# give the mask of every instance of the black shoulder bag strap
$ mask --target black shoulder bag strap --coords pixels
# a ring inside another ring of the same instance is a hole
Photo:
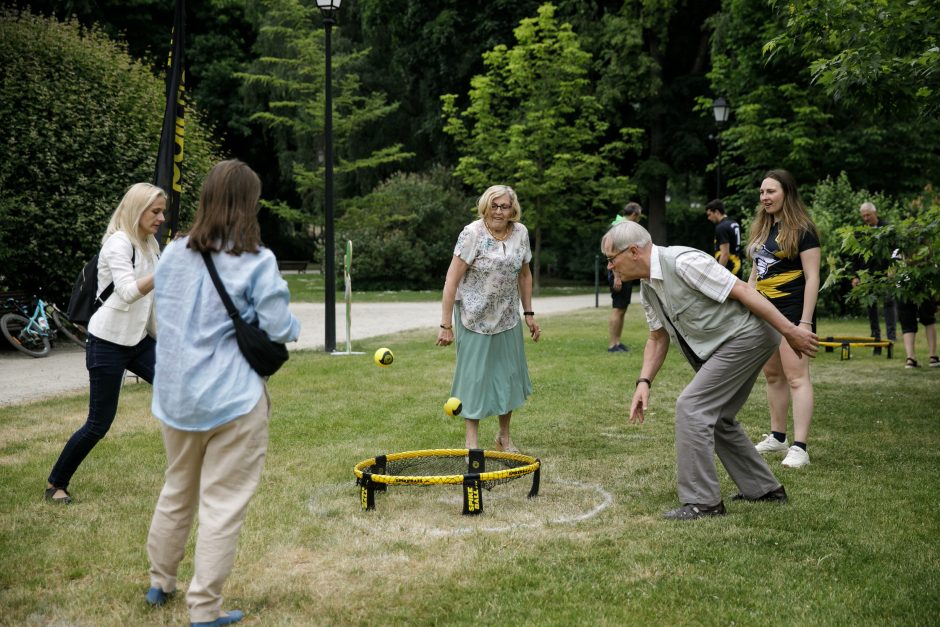
[[[213,261],[211,257],[211,253],[207,251],[203,251],[202,256],[209,272],[210,276],[219,295],[222,300],[230,318],[240,317],[240,315],[221,281]]]

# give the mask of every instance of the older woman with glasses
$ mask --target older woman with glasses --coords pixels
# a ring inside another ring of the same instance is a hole
[[[527,228],[519,221],[521,210],[515,191],[506,185],[489,187],[479,198],[477,208],[480,218],[464,227],[458,238],[446,277],[442,300],[442,317],[436,345],[445,346],[457,341],[457,360],[451,394],[462,400],[466,431],[466,448],[478,448],[478,421],[490,415],[499,415],[499,431],[495,440],[495,448],[500,451],[519,452],[510,437],[510,423],[513,411],[524,403],[532,389],[524,350],[519,308],[521,302],[522,318],[534,342],[540,339],[540,329],[532,309],[532,275],[529,265],[531,253]]]

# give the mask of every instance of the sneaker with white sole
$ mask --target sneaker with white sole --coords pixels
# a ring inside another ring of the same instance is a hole
[[[756,444],[755,447],[758,452],[762,454],[768,453],[785,452],[790,448],[786,439],[782,442],[778,441],[772,434],[763,434],[765,439]]]
[[[799,447],[794,445],[789,448],[786,456],[782,462],[782,466],[789,468],[799,468],[810,464],[808,452]]]

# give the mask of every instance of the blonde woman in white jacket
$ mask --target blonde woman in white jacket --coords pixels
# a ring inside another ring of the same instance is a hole
[[[98,294],[113,282],[114,291],[89,320],[86,350],[86,367],[89,373],[90,388],[88,417],[84,425],[73,434],[64,447],[48,478],[45,498],[51,502],[67,504],[73,501],[67,489],[74,473],[94,447],[107,433],[115,417],[124,371],[128,370],[151,384],[154,376],[156,330],[153,303],[153,275],[160,248],[154,235],[164,221],[166,195],[162,189],[147,183],[138,183],[129,188],[112,216],[102,241],[98,264]]]

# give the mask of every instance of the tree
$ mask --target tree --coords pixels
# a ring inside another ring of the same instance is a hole
[[[60,22],[27,14],[4,12],[0,14],[0,67],[5,68],[0,86],[0,116],[6,129],[0,141],[0,290],[20,289],[32,293],[41,286],[47,299],[62,302],[80,268],[97,250],[109,218],[126,189],[133,183],[152,180],[163,116],[165,88],[163,79],[154,76],[146,66],[130,58],[125,49],[94,29],[82,29],[76,21]],[[189,109],[186,116],[186,139],[181,212],[183,221],[193,214],[201,181],[215,159],[216,148],[202,124],[198,111]]]
[[[708,18],[720,9],[718,0],[629,0],[614,2],[576,0],[570,3],[574,23],[584,43],[595,55],[599,98],[606,110],[605,118],[618,126],[636,126],[644,129],[644,143],[641,154],[632,166],[632,178],[645,202],[649,230],[656,243],[668,243],[667,197],[677,198],[681,189],[688,188],[693,195],[688,201],[709,199],[714,192],[704,189],[704,173],[713,149],[705,142],[715,128],[709,111],[705,115],[696,109],[696,98],[710,92],[706,74],[709,68],[709,37]],[[690,186],[690,175],[699,179]]]
[[[633,189],[627,177],[617,174],[615,160],[627,152],[640,133],[635,129],[622,129],[618,140],[601,143],[608,124],[601,119],[602,108],[593,94],[588,76],[591,56],[582,50],[570,25],[557,23],[554,5],[544,4],[536,17],[522,20],[514,32],[517,42],[511,49],[501,44],[483,55],[486,73],[473,77],[466,110],[460,111],[454,93],[442,97],[446,123],[444,131],[453,136],[461,155],[455,174],[478,191],[502,182],[515,188],[523,205],[524,221],[534,233],[534,284],[538,290],[543,232],[548,228],[562,232],[574,230],[581,219],[626,197]]]
[[[404,142],[417,156],[407,164],[410,169],[423,170],[436,163],[455,164],[457,157],[453,144],[443,131],[440,95],[446,93],[466,93],[471,78],[483,71],[482,54],[499,44],[511,44],[513,40],[512,28],[522,19],[534,15],[542,0],[410,0],[406,2],[390,2],[386,0],[358,0],[343,6],[343,32],[362,47],[370,50],[362,75],[364,85],[387,92],[400,106],[372,130],[374,141]]]
[[[261,109],[249,118],[264,125],[272,133],[282,176],[292,180],[300,196],[299,208],[285,202],[271,202],[266,205],[285,221],[306,225],[323,223],[321,217],[324,180],[323,164],[325,76],[324,31],[316,8],[304,6],[297,0],[271,0],[264,4],[256,47],[262,56],[245,72],[237,74],[245,83],[248,93],[256,97]],[[362,155],[354,139],[394,110],[397,105],[388,103],[384,94],[378,92],[364,93],[356,69],[367,51],[345,52],[339,49],[332,57],[334,72],[333,101],[334,111],[333,138],[336,156],[335,172],[338,191],[346,190],[348,196],[357,196],[361,191],[356,185],[355,176],[365,170],[399,163],[412,155],[397,144],[383,147]]]
[[[917,112],[924,117],[940,113],[940,7],[935,0],[882,0],[868,3],[845,0],[789,0],[785,7],[786,29],[765,43],[764,50],[772,56],[782,50],[795,51],[808,61],[812,79],[834,100],[858,104],[894,115]]]
[[[876,229],[866,227],[846,226],[836,230],[841,238],[842,250],[847,258],[859,257],[867,261],[872,257],[892,260],[885,272],[870,272],[864,269],[858,273],[861,282],[849,292],[849,298],[864,305],[882,301],[887,294],[902,300],[920,303],[929,298],[936,301],[940,298],[940,198],[928,187],[921,197],[910,203],[908,215],[895,223]],[[832,282],[852,275],[849,265],[845,263],[833,275]]]
[[[732,124],[723,132],[724,164],[731,189],[729,205],[750,212],[756,204],[755,191],[765,170],[782,167],[794,173],[805,195],[811,195],[814,182],[846,172],[852,184],[896,197],[915,193],[940,173],[940,155],[933,138],[940,129],[939,121],[906,115],[886,115],[875,99],[836,99],[818,84],[814,84],[810,65],[805,56],[793,46],[765,45],[786,32],[791,13],[789,6],[776,11],[762,0],[725,0],[722,12],[709,20],[714,32],[712,43],[712,71],[708,74],[715,92],[725,95],[733,105]],[[834,41],[842,36],[840,29],[830,32]],[[817,10],[806,5],[807,14]]]

